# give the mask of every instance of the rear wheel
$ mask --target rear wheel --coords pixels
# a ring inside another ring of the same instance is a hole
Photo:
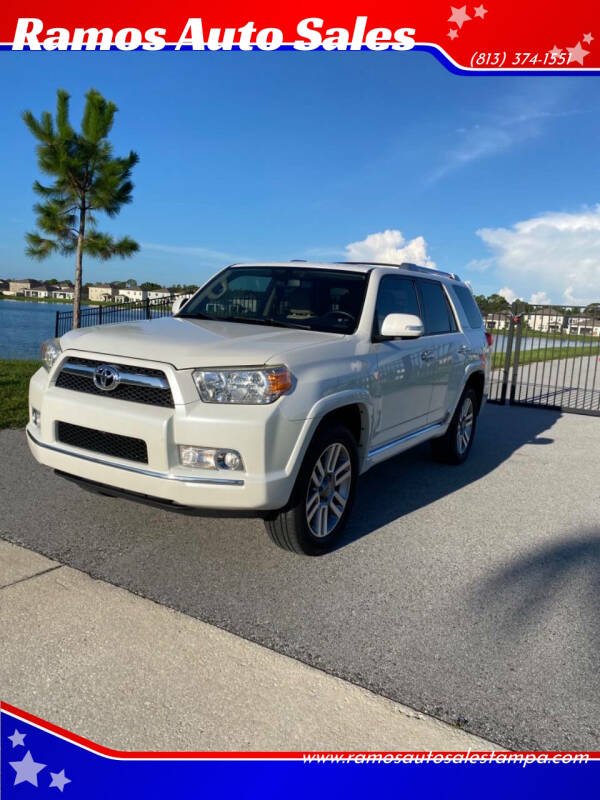
[[[459,464],[463,463],[468,456],[473,442],[476,426],[479,402],[476,393],[470,386],[464,390],[445,436],[431,440],[431,448],[436,459],[444,463]]]
[[[318,431],[306,454],[295,485],[289,506],[278,512],[274,518],[265,520],[265,526],[270,537],[278,546],[291,551],[308,555],[319,555],[331,549],[341,536],[353,503],[356,485],[358,462],[357,447],[354,438],[344,425],[335,424]]]

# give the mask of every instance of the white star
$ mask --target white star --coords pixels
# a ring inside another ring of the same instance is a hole
[[[590,52],[583,49],[579,41],[573,48],[566,47],[569,52],[569,58],[567,63],[576,62],[583,65],[583,60]]]
[[[37,775],[46,765],[34,761],[29,750],[21,761],[9,762],[10,766],[15,770],[16,774],[15,780],[13,785],[17,785],[24,782],[28,782],[36,787],[38,786]]]
[[[487,13],[487,9],[485,9],[482,4],[481,6],[477,7],[474,8],[474,13],[475,17],[479,17],[483,19],[486,13]]]
[[[54,773],[50,772],[52,780],[48,788],[57,787],[62,793],[66,784],[71,782],[71,780],[65,777],[64,769],[59,773]]]
[[[471,18],[466,12],[466,5],[460,8],[451,7],[452,14],[448,21],[456,23],[460,29],[464,22],[470,20]]]
[[[594,39],[594,38],[591,33],[588,33],[583,35],[583,41],[588,44],[592,44],[591,43]]]
[[[21,733],[16,729],[13,734],[14,735],[7,737],[12,743],[13,748],[20,745],[24,745],[24,739],[26,735]]]
[[[450,29],[447,35],[449,37],[453,40],[457,38],[458,36],[458,32],[455,30],[457,29]]]
[[[562,49],[555,45],[553,49],[549,53],[556,58],[559,58],[562,54]]]

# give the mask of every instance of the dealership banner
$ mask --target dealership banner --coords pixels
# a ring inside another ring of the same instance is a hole
[[[68,797],[89,800],[133,798],[270,797],[292,798],[384,795],[392,790],[402,797],[409,793],[430,796],[435,792],[444,797],[493,796],[510,796],[517,791],[519,796],[577,796],[597,785],[600,774],[600,753],[469,752],[327,752],[323,753],[213,752],[194,753],[126,752],[104,747],[3,702],[0,711],[0,784],[2,800],[35,797]]]
[[[12,0],[0,9],[0,47],[5,50],[30,51],[143,51],[154,54],[163,51],[265,51],[290,50],[306,54],[315,51],[367,51],[396,53],[398,58],[410,57],[411,52],[425,50],[456,74],[600,74],[600,10],[596,0],[576,0],[571,3],[543,0],[475,0],[471,2],[440,0],[403,2],[372,0],[367,4],[355,1],[325,0],[282,4],[266,0],[250,3],[235,2],[166,4],[155,0],[133,6],[108,0],[103,5],[33,0],[26,4]]]

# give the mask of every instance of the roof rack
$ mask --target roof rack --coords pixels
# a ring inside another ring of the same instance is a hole
[[[343,264],[369,266],[396,267],[412,271],[428,273],[432,273],[445,276],[455,280],[461,280],[459,276],[455,273],[451,273],[407,262],[399,263],[401,264],[395,263],[352,261],[336,262],[336,263]]]

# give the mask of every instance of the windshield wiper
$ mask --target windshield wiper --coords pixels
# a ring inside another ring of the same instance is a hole
[[[309,326],[291,322],[287,323],[274,318],[264,317],[257,318],[253,317],[237,316],[228,316],[226,317],[207,315],[200,312],[195,312],[191,313],[183,313],[176,316],[214,321],[231,322],[289,328],[296,328],[310,330]]]
[[[188,318],[203,319],[208,320],[214,318],[200,312],[194,312],[192,313],[183,313],[175,315],[178,317]]]
[[[302,325],[294,323],[287,323],[273,318],[261,317],[229,316],[227,317],[210,317],[210,319],[214,319],[220,321],[225,321],[250,324],[288,328],[299,328],[307,330],[311,330],[309,326]]]
[[[292,322],[286,322],[272,318],[263,318],[267,324],[279,327],[290,328],[294,328],[307,330],[311,330],[310,326],[298,323]]]

